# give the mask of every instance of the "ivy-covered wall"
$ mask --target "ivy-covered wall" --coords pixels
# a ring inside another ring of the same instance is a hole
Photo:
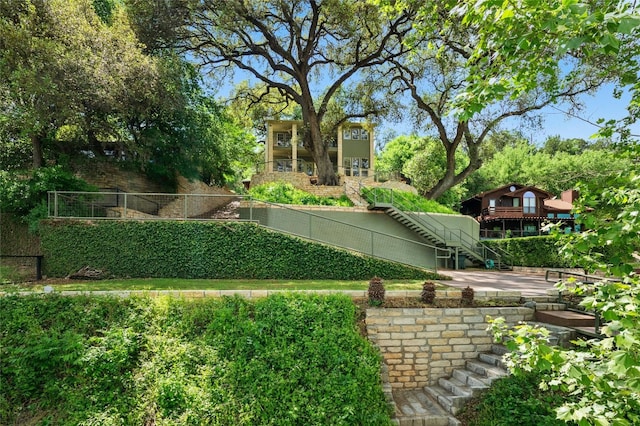
[[[367,280],[376,275],[386,279],[433,279],[437,275],[425,270],[363,256],[267,230],[251,223],[190,222],[164,221],[94,221],[48,220],[41,224],[41,245],[44,256],[44,274],[53,277],[65,276],[86,266],[104,270],[112,277],[238,278],[277,279],[340,279]]]
[[[515,266],[540,267],[574,267],[578,265],[572,265],[560,255],[556,237],[551,236],[536,236],[532,237],[515,238],[483,241],[482,242],[491,248],[498,247],[508,252],[511,256],[510,262]]]

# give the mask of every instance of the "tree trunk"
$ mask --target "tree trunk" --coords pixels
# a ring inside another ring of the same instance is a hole
[[[436,199],[443,195],[450,188],[462,182],[471,174],[482,166],[482,161],[479,157],[479,152],[476,144],[469,144],[468,148],[469,164],[461,171],[457,175],[455,172],[455,154],[457,145],[453,144],[445,145],[447,158],[447,169],[445,175],[424,197],[431,199]]]
[[[31,134],[32,150],[33,168],[35,169],[43,167],[44,163],[42,141],[41,136],[37,133]]]
[[[305,118],[306,132],[309,138],[304,142],[308,144],[307,148],[310,150],[317,168],[318,173],[318,185],[336,186],[339,185],[339,180],[335,173],[333,165],[330,158],[327,144],[323,141],[320,126],[320,120],[312,107],[303,108],[303,117]]]

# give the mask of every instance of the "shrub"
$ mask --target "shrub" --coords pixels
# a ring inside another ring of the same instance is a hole
[[[375,306],[379,306],[384,302],[385,292],[384,284],[382,279],[376,276],[375,276],[369,281],[368,292],[368,297],[370,305]]]
[[[533,237],[528,237],[494,240],[486,240],[482,242],[490,248],[497,247],[509,253],[510,257],[508,260],[511,264],[519,266],[540,267],[571,267],[575,266],[568,263],[560,254],[558,244],[562,239],[558,240],[553,236],[537,236]]]
[[[422,302],[429,304],[433,304],[435,299],[436,293],[436,288],[435,283],[429,281],[425,281],[427,282],[424,282],[423,287],[421,294],[421,298]]]
[[[361,255],[268,230],[251,223],[237,223],[157,221],[94,221],[53,220],[43,222],[41,233],[41,244],[44,257],[44,274],[51,276],[65,276],[86,266],[107,271],[114,277],[236,278],[273,279],[333,279],[358,280],[375,275],[398,279],[436,279],[439,275],[428,271]]]
[[[390,425],[389,410],[380,381],[380,354],[356,329],[356,307],[347,296],[294,295],[274,295],[250,301],[238,297],[200,300],[88,297],[33,296],[0,298],[0,424],[22,424],[24,419],[43,419],[40,424],[60,424],[253,425],[280,424]]]
[[[339,198],[329,197],[321,197],[296,188],[291,183],[277,182],[271,182],[251,188],[248,193],[253,197],[259,200],[268,202],[284,204],[303,205],[319,205],[342,206],[349,207],[354,205],[345,194]]]
[[[445,206],[433,200],[427,199],[421,196],[408,191],[403,191],[385,188],[362,188],[361,195],[366,201],[371,204],[376,200],[379,202],[393,202],[400,210],[407,211],[412,211],[432,213],[453,214],[460,214]]]
[[[474,289],[468,286],[462,290],[461,295],[461,302],[462,306],[470,306],[473,304],[475,293],[474,294]]]
[[[0,171],[0,211],[6,211],[11,212],[22,218],[24,222],[28,223],[31,231],[37,231],[39,221],[47,216],[47,200],[48,192],[56,190],[73,191],[95,191],[96,188],[88,184],[60,166],[37,168],[26,176],[17,172],[10,173]]]
[[[554,407],[558,407],[564,401],[564,396],[554,392],[540,392],[538,385],[540,380],[537,375],[529,374],[520,376],[511,376],[495,381],[490,389],[482,395],[475,405],[471,405],[458,417],[470,426],[510,426],[515,423],[522,426],[553,426],[567,425],[564,421],[555,419]]]

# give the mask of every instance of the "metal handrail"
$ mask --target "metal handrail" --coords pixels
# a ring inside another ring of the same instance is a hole
[[[389,204],[394,208],[409,216],[413,220],[437,237],[444,244],[448,246],[455,245],[451,243],[459,243],[462,248],[471,253],[474,253],[484,260],[490,258],[488,254],[493,254],[498,262],[498,268],[503,262],[503,257],[508,258],[508,253],[502,249],[500,249],[503,253],[488,247],[480,241],[461,229],[453,231],[448,228],[434,217],[430,216],[429,221],[425,221],[420,213],[424,213],[412,202],[405,197],[401,192],[386,188],[367,188],[361,184],[361,192],[368,191],[372,191],[374,196],[374,205],[379,202],[382,204]],[[378,194],[381,192],[390,194],[378,201]],[[398,201],[399,198],[404,204],[404,208]]]
[[[294,211],[300,214],[301,213],[307,216],[314,217],[334,223],[348,226],[357,229],[363,230],[372,234],[388,237],[417,244],[434,250],[436,254],[436,258],[445,259],[449,259],[453,251],[447,247],[444,248],[429,244],[415,241],[378,231],[373,231],[365,227],[360,226],[334,219],[330,219],[324,216],[318,215],[311,212],[302,211],[291,207],[289,205],[269,202],[247,196],[249,197],[245,197],[251,201],[249,221],[254,221],[253,216],[253,201],[272,207],[282,208]],[[275,230],[306,239],[317,242],[326,243],[325,241],[319,239],[315,239],[294,233],[285,231],[278,228],[271,228],[264,225],[259,225],[266,228]],[[342,248],[346,248],[353,251],[384,259],[371,253],[356,250],[347,246],[337,246]],[[433,269],[437,272],[437,260]],[[446,256],[439,255],[439,252],[445,252]],[[335,242],[330,244],[336,246]],[[394,261],[400,264],[401,262]]]
[[[568,271],[557,269],[549,269],[545,271],[545,281],[552,282],[564,281],[564,276],[576,277],[583,278],[577,281],[583,284],[594,284],[594,283],[606,280],[612,282],[624,282],[619,279],[581,273]],[[594,320],[594,329],[596,334],[600,334],[600,328],[602,323],[602,319],[598,311],[593,310]],[[558,296],[558,303],[563,303],[563,292],[559,289]],[[557,274],[557,279],[554,280],[550,279],[550,274]]]

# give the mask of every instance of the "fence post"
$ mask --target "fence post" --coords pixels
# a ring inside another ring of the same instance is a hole
[[[183,215],[184,219],[187,219],[188,215],[187,217],[188,211],[188,207],[187,194],[184,194],[184,213]]]
[[[36,255],[36,280],[42,280],[42,261],[43,257],[42,255],[38,255],[37,257]]]
[[[127,192],[124,193],[123,202],[123,210],[124,214],[123,215],[126,220],[127,216],[127,207],[128,201]]]
[[[58,196],[57,191],[54,191],[54,217],[58,218]]]
[[[374,233],[370,231],[371,239],[371,256],[375,255],[374,254]]]

